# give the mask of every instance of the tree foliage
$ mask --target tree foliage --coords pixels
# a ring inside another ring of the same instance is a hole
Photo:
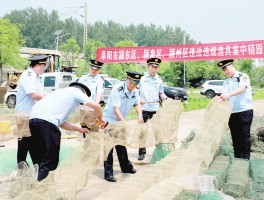
[[[66,60],[71,61],[71,65],[74,66],[74,63],[75,61],[78,57],[80,53],[80,46],[78,45],[76,40],[74,39],[68,39],[66,43],[62,43],[59,47],[59,48],[63,55],[66,59]]]
[[[255,85],[259,87],[264,88],[264,66],[260,66],[262,67],[258,67],[254,70],[255,74],[254,72],[255,75],[253,80],[254,80]]]
[[[105,47],[105,43],[104,45],[101,41],[92,40],[94,39],[89,39],[85,45],[84,48],[84,57],[86,61],[89,61],[91,59],[95,59],[96,55],[96,52],[98,48],[103,48]]]
[[[20,50],[21,45],[23,44],[23,40],[20,34],[20,30],[17,25],[11,23],[9,19],[4,19],[0,18],[0,63],[1,67],[3,64],[14,64],[16,60],[19,56]]]
[[[64,20],[60,20],[59,16],[57,11],[53,10],[50,13],[46,10],[42,8],[35,9],[30,7],[22,10],[13,10],[3,18],[9,18],[11,22],[21,24],[23,28],[21,32],[25,39],[25,45],[28,47],[40,48],[55,49],[55,37],[54,32],[57,30],[63,30],[62,34],[71,33],[66,37],[62,38],[62,42],[70,38],[75,39],[80,47],[83,48],[83,24],[72,18],[68,18]],[[93,24],[88,24],[88,38],[102,42],[107,47],[112,47],[117,43],[121,41],[132,41],[140,46],[147,46],[164,45],[179,44],[183,44],[183,35],[186,33],[179,27],[174,27],[167,26],[163,28],[154,24],[147,25],[141,24],[137,25],[131,24],[127,26],[122,25],[113,21],[109,21],[105,23],[98,21]],[[196,42],[187,33],[187,38],[186,43],[191,44]]]
[[[50,14],[44,9],[42,8],[35,9],[31,8],[26,8],[28,9],[19,10],[15,10],[11,11],[11,13],[3,17],[8,18],[10,19],[12,23],[16,23],[21,24],[23,28],[21,32],[25,39],[25,45],[28,47],[38,48],[55,49],[55,36],[53,35],[56,30],[61,29],[63,24],[61,23],[59,19],[58,12],[54,10],[52,10]]]

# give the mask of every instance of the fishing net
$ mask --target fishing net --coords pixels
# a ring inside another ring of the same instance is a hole
[[[15,137],[16,136],[18,138],[26,137],[30,137],[31,135],[29,128],[29,113],[22,113],[24,114],[19,113],[15,115],[16,119],[16,127],[13,131]]]
[[[220,190],[220,189],[224,187],[225,179],[226,181],[227,169],[229,168],[230,162],[230,157],[228,156],[223,156],[219,155],[218,157],[217,155],[210,165],[206,173],[207,174],[215,177],[216,181],[215,183],[216,189]]]
[[[198,191],[200,190],[204,191],[213,185],[215,178],[207,175],[202,179],[197,179],[201,173],[207,170],[209,165],[213,159],[221,139],[221,135],[225,132],[228,120],[231,110],[231,106],[224,102],[218,102],[217,99],[213,99],[207,109],[205,113],[203,126],[201,132],[197,133],[187,149],[174,149],[164,158],[154,164],[150,165],[150,167],[130,176],[120,183],[115,184],[106,191],[99,194],[95,199],[101,200],[106,199],[135,199],[139,200],[148,199],[172,199],[182,191],[185,190],[194,190]],[[196,184],[200,182],[202,184]]]
[[[249,163],[247,160],[241,159],[237,159],[233,158],[229,168],[227,172],[226,182],[224,186],[224,192],[236,198],[239,197],[243,197],[247,191],[249,187],[249,183],[250,179],[249,174]]]
[[[165,157],[174,149],[175,149],[174,143],[163,143],[161,144],[157,144],[155,149],[152,155],[151,162],[151,164],[155,164],[158,160],[159,161]]]
[[[13,193],[16,199],[75,199],[81,188],[85,186],[90,179],[97,167],[104,161],[110,150],[117,144],[134,148],[156,146],[156,152],[158,156],[152,155],[154,160],[152,164],[132,175],[127,175],[126,178],[111,185],[110,188],[103,191],[93,198],[99,200],[116,200],[131,199],[144,200],[151,199],[155,200],[188,199],[224,199],[229,200],[233,199],[230,195],[242,200],[249,199],[263,199],[262,184],[262,177],[257,175],[262,169],[262,159],[260,155],[252,153],[252,159],[250,162],[240,159],[236,159],[232,158],[231,153],[223,150],[224,145],[229,148],[232,148],[232,142],[227,124],[231,111],[231,106],[226,102],[219,102],[215,97],[210,103],[203,116],[204,120],[201,130],[192,131],[184,140],[180,149],[175,149],[172,144],[172,138],[176,137],[179,124],[180,106],[179,102],[175,101],[165,104],[155,116],[145,124],[121,123],[110,124],[106,129],[102,131],[89,133],[85,139],[80,141],[80,145],[75,148],[59,166],[55,171],[50,173],[48,177],[43,182],[34,182],[35,178],[34,170],[28,170],[32,173],[24,173],[27,181],[23,182],[19,179],[14,178],[5,184],[11,183],[7,190],[8,194]],[[252,130],[257,136],[258,128],[263,126],[262,118],[254,115]],[[29,185],[18,188],[16,182]],[[249,171],[252,176],[252,189],[250,189],[250,180]],[[257,138],[257,143],[262,144],[263,142]],[[81,119],[82,114],[78,114],[78,119]],[[255,159],[260,161],[251,163]],[[225,191],[225,194],[218,191],[217,190]],[[27,178],[29,176],[33,177],[33,179]],[[75,121],[80,124],[80,120]]]
[[[85,126],[89,128],[90,131],[97,132],[99,131],[99,122],[97,114],[95,113],[93,109],[86,106],[79,106],[77,110],[77,114],[76,116],[78,121],[79,119],[81,126]]]
[[[175,131],[178,127],[179,115],[180,115],[181,103],[180,101],[172,101],[164,105],[149,122],[141,125],[128,123],[119,122],[114,124],[109,124],[105,130],[98,132],[91,132],[87,134],[86,138],[81,140],[79,146],[75,148],[67,158],[68,159],[63,160],[57,169],[49,174],[49,177],[40,182],[34,182],[33,185],[31,180],[35,180],[35,174],[31,174],[31,178],[29,182],[28,173],[21,173],[27,175],[22,183],[20,178],[13,178],[10,191],[16,199],[23,199],[27,196],[27,199],[56,199],[60,198],[71,199],[75,199],[78,193],[87,183],[99,164],[103,163],[110,150],[117,144],[135,148],[153,146],[157,144],[169,142],[171,139],[176,137]],[[89,121],[84,115],[91,111],[80,111],[78,115],[80,120],[78,123]],[[18,188],[20,184],[25,185]],[[173,166],[172,163],[169,165]]]

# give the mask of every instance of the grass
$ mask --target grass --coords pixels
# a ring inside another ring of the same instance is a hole
[[[210,101],[211,100],[206,97],[200,94],[196,93],[189,93],[188,96],[188,103],[183,102],[183,112],[185,112],[193,110],[203,109],[207,107]]]
[[[253,101],[258,100],[264,99],[264,89],[254,89],[254,93],[255,92],[253,96]]]

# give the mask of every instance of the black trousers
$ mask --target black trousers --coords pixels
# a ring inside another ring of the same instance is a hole
[[[133,168],[133,167],[132,163],[128,160],[128,156],[126,147],[125,146],[117,145],[115,147],[117,154],[119,162],[120,167],[122,172],[128,172],[132,170]],[[108,155],[106,162],[105,160],[104,163],[104,176],[106,177],[113,176],[113,148],[112,148]]]
[[[252,123],[253,117],[253,110],[249,110],[247,111],[236,113],[232,113],[229,120],[229,126],[231,133],[233,143],[234,155],[235,158],[241,158],[249,160],[250,158],[250,141],[251,137],[250,132],[250,128]]]
[[[36,160],[37,152],[34,151],[34,143],[32,143],[32,137],[24,137],[20,140],[18,140],[17,158],[17,163],[19,163],[23,161],[27,163],[26,160],[28,152],[29,152],[32,160],[33,165],[34,164],[36,164]]]
[[[147,119],[151,119],[152,118],[155,113],[156,115],[156,111],[144,111],[143,109],[142,113],[144,122],[145,123],[149,120]],[[142,154],[146,154],[146,148],[139,148],[139,155]]]
[[[128,159],[128,157],[127,150],[125,146],[117,145],[115,147],[117,154],[119,162],[120,167],[122,172],[128,172],[132,170],[133,169],[133,165],[132,164]],[[106,161],[104,161],[104,176],[106,177],[113,176],[113,148],[112,148],[109,153]],[[108,123],[108,121],[106,125],[107,127]]]
[[[61,133],[58,127],[51,123],[44,120],[38,119],[31,119],[29,122],[30,131],[32,136],[32,141],[34,144],[34,149],[38,154],[37,158],[36,156],[36,161],[38,165],[39,163],[38,181],[40,181],[44,179],[48,176],[49,172],[56,169],[58,165],[59,161],[59,156],[61,137]]]

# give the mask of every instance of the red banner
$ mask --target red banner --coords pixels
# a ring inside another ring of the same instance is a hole
[[[233,42],[225,43],[198,44],[179,45],[161,46],[128,47],[120,48],[97,48],[97,59],[105,63],[133,62],[144,62],[148,59],[152,57],[157,57],[165,61],[180,61],[203,60],[219,60],[231,58],[235,59],[258,58],[264,58],[263,48],[264,44],[264,40],[260,40],[256,41]]]

